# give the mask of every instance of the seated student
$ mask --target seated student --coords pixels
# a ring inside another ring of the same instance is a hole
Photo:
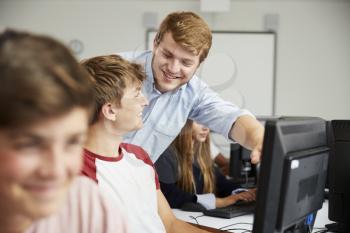
[[[0,33],[0,196],[0,232],[21,233],[48,233],[71,232],[78,233],[127,232],[125,222],[115,208],[111,209],[111,203],[107,203],[105,198],[101,196],[96,185],[88,179],[78,176],[82,163],[82,146],[84,142],[92,100],[91,96],[92,92],[87,75],[67,49],[60,43],[48,37],[10,30]]]
[[[224,207],[232,204],[240,200],[251,201],[255,199],[255,190],[250,190],[234,194],[238,186],[224,177],[218,169],[213,169],[213,162],[210,156],[210,147],[209,128],[208,128],[188,119],[184,127],[168,149],[160,157],[155,164],[159,177],[161,189],[172,208],[181,208],[182,205],[188,202],[199,203],[208,209]]]
[[[138,129],[143,126],[142,117],[142,112],[148,102],[141,91],[142,81],[146,78],[141,66],[129,62],[116,55],[110,55],[91,58],[83,62],[83,66],[88,70],[95,84],[95,91],[94,95],[97,106],[94,118],[90,127],[84,155],[85,163],[83,173],[96,181],[100,187],[113,198],[119,204],[123,205],[128,217],[132,232],[203,232],[203,231],[175,218],[167,202],[159,188],[158,178],[148,154],[141,147],[130,144],[122,143],[123,135],[131,131]]]

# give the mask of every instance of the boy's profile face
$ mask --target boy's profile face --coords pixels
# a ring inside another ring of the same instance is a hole
[[[120,106],[117,108],[116,123],[120,132],[126,133],[135,130],[140,129],[143,125],[142,113],[145,106],[148,105],[148,101],[141,91],[141,83],[139,84],[130,84],[126,86],[124,90],[124,94],[120,102]]]
[[[166,32],[161,42],[157,46],[155,43],[153,50],[153,55],[152,68],[155,81],[156,88],[162,93],[174,90],[184,84],[188,82],[193,76],[200,64],[199,59],[200,55],[194,55],[175,42],[170,32]]]
[[[75,108],[62,116],[45,119],[33,125],[27,127],[15,129],[11,128],[7,129],[0,129],[0,207],[9,214],[17,215],[32,219],[34,220],[48,215],[56,211],[63,202],[68,190],[70,184],[75,176],[79,173],[81,166],[81,154],[88,122],[88,115],[86,110],[81,108]]]

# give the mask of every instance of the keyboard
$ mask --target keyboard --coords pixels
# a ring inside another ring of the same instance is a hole
[[[226,207],[213,209],[209,210],[205,210],[203,211],[204,215],[215,217],[226,218],[231,218],[248,214],[254,213],[255,207],[255,202],[239,202],[241,203],[234,204]]]

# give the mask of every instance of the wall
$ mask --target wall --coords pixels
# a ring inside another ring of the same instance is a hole
[[[350,119],[350,109],[349,105],[350,93],[350,0],[283,0],[279,1],[251,0],[231,0],[231,12],[219,13],[199,13],[199,0],[165,0],[161,1],[149,0],[130,0],[126,1],[116,0],[69,0],[48,1],[40,0],[0,0],[0,27],[14,27],[24,29],[29,29],[36,32],[48,33],[68,43],[71,39],[80,39],[86,48],[80,57],[87,57],[99,54],[138,49],[143,49],[145,45],[145,28],[142,21],[144,12],[154,12],[158,18],[158,23],[167,13],[177,10],[192,10],[202,15],[207,21],[213,30],[244,30],[263,31],[263,15],[270,13],[279,14],[279,22],[277,52],[276,87],[276,114],[281,115],[304,115],[319,116],[326,119],[345,118]]]

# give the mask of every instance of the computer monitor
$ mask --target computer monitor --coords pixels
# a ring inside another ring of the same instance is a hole
[[[249,150],[237,143],[230,143],[230,156],[229,175],[232,180],[236,183],[240,184],[243,188],[252,188],[256,186],[257,179],[256,174],[257,174],[256,169],[257,171],[256,165],[251,163],[251,150]],[[263,126],[267,120],[278,119],[278,116],[260,116],[256,118]]]
[[[350,226],[349,222],[350,218],[350,190],[349,186],[350,182],[350,120],[333,120],[330,122],[329,135],[329,141],[331,150],[328,171],[328,185],[329,191],[328,195],[329,201],[329,219],[337,223],[327,225],[328,230],[332,232],[350,232]]]
[[[253,233],[301,232],[305,232],[307,225],[304,224],[306,219],[308,225],[313,225],[315,215],[322,206],[324,198],[323,192],[326,180],[329,152],[329,147],[327,146],[326,127],[326,122],[320,118],[306,117],[283,117],[273,120],[268,120],[265,125],[265,130],[262,154],[257,191],[257,198],[254,216]]]
[[[251,159],[250,157],[251,151],[241,146],[241,145],[237,143],[234,143],[230,144],[230,158],[229,175],[233,182],[240,184],[242,187],[247,188],[251,188],[255,187],[256,183],[256,169],[255,165],[251,163]]]

